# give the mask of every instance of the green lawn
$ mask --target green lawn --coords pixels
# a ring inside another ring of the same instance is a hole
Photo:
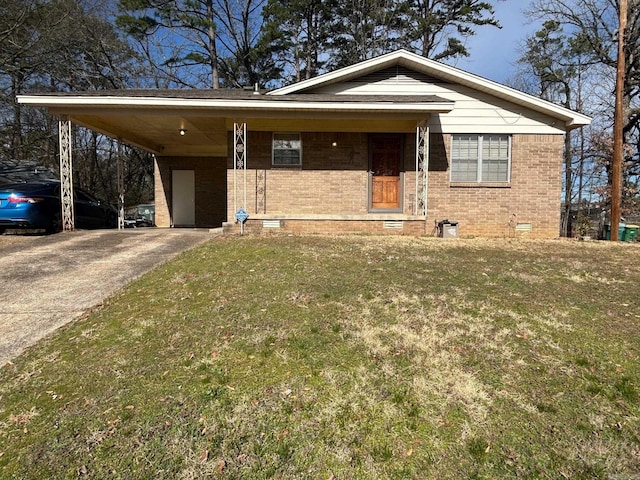
[[[352,479],[571,478],[640,479],[640,245],[559,241],[455,240],[396,237],[280,237],[266,238],[235,237],[214,240],[181,256],[127,287],[96,310],[30,350],[0,370],[0,479],[60,478],[185,479],[207,478]]]

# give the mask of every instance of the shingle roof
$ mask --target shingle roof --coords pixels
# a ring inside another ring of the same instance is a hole
[[[433,95],[355,95],[307,93],[276,96],[266,95],[264,89],[257,95],[253,90],[237,89],[120,89],[118,90],[106,90],[71,92],[50,92],[37,94],[44,97],[92,97],[101,98],[108,97],[131,98],[159,98],[215,100],[250,100],[270,102],[308,102],[331,103],[339,102],[348,103],[393,103],[404,104],[449,102],[449,100]]]

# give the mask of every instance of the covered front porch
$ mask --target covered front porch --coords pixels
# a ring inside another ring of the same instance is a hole
[[[285,133],[295,158],[286,165],[279,164],[276,151],[282,134],[276,131],[250,131],[249,122],[237,125],[231,147],[234,153],[227,172],[228,198],[227,221],[224,229],[229,232],[245,229],[260,231],[278,229],[290,232],[355,232],[424,234],[430,231],[426,224],[428,200],[429,150],[430,145],[428,120],[414,122],[396,122],[365,131],[340,132],[312,129]],[[235,214],[241,209],[249,215],[245,225],[238,224]],[[358,128],[354,121],[352,129]]]

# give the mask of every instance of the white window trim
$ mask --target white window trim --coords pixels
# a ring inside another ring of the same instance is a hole
[[[272,137],[272,166],[284,168],[289,167],[298,167],[302,166],[302,158],[303,152],[302,137],[301,133],[297,132],[273,132]],[[294,164],[284,164],[275,162],[275,141],[277,135],[297,135],[299,140],[299,148],[298,163]]]
[[[476,181],[461,181],[453,179],[453,165],[454,159],[451,157],[450,178],[450,183],[493,184],[497,184],[506,185],[511,183],[512,144],[512,136],[503,134],[468,134],[470,136],[477,136],[478,140],[477,165]],[[486,181],[482,179],[482,156],[484,137],[487,136],[506,136],[508,141],[507,179],[503,181]],[[468,135],[466,134],[451,134],[451,152],[453,152],[453,144],[455,136],[464,135]]]

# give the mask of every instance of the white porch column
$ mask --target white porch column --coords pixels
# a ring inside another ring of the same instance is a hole
[[[116,140],[118,144],[117,157],[117,177],[118,199],[118,219],[117,226],[118,230],[124,229],[124,218],[125,214],[124,209],[125,187],[124,182],[124,157],[122,149],[122,144],[121,139]]]
[[[429,130],[428,121],[424,121],[416,127],[416,172],[415,213],[417,215],[426,217],[428,210],[428,179],[429,157]]]
[[[234,122],[234,215],[240,207],[246,209],[247,205],[247,127],[246,122]],[[242,187],[240,188],[238,184],[238,177],[242,176]],[[237,204],[240,200],[241,205]]]
[[[63,231],[73,231],[75,227],[74,206],[73,200],[74,196],[73,191],[72,164],[72,142],[71,121],[65,119],[59,121],[59,144],[60,166],[60,175],[61,219]]]

